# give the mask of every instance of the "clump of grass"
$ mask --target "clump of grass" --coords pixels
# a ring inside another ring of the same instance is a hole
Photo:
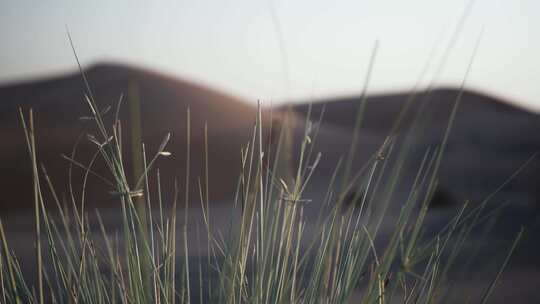
[[[29,286],[14,252],[10,248],[0,221],[0,298],[3,303],[187,303],[196,301],[211,303],[348,303],[352,298],[364,303],[434,303],[442,300],[452,277],[448,275],[473,228],[485,222],[484,209],[489,199],[474,207],[464,204],[449,223],[431,238],[422,235],[429,202],[437,189],[437,174],[447,135],[441,147],[426,152],[407,196],[401,197],[402,203],[393,230],[387,239],[380,239],[381,227],[402,176],[408,146],[397,146],[395,135],[390,136],[359,172],[350,172],[356,142],[346,158],[345,168],[338,164],[329,180],[325,196],[317,198],[305,197],[305,191],[323,156],[313,149],[321,123],[313,124],[308,112],[296,170],[292,172],[282,163],[291,149],[291,135],[285,119],[278,138],[265,138],[260,105],[251,139],[241,150],[241,166],[234,206],[241,212],[227,236],[216,233],[212,226],[208,179],[208,141],[205,135],[205,179],[197,184],[200,196],[197,200],[189,197],[190,115],[186,116],[187,131],[186,188],[183,225],[179,227],[177,220],[178,187],[171,203],[162,202],[159,171],[154,168],[155,160],[170,154],[165,150],[170,136],[165,137],[152,158],[148,159],[143,145],[143,173],[131,186],[126,176],[121,144],[121,123],[117,114],[111,127],[106,126],[90,90],[85,97],[99,134],[87,136],[97,148],[90,164],[84,165],[69,157],[71,162],[85,169],[84,185],[89,174],[99,175],[92,168],[95,158],[102,157],[114,179],[111,183],[116,189],[110,194],[117,197],[121,211],[122,228],[111,238],[98,213],[99,234],[93,233],[84,205],[84,187],[81,202],[67,209],[62,206],[44,167],[39,172],[32,111],[27,118],[20,112],[33,169],[35,202],[36,248],[36,286]],[[194,270],[190,257],[190,240],[187,232],[189,203],[200,200],[207,241],[207,256],[200,259]],[[520,232],[499,271],[481,299],[486,302],[521,236]],[[318,218],[308,219],[304,212],[312,199],[322,202]],[[157,199],[150,201],[149,174],[157,174]],[[53,195],[56,210],[46,209],[53,204],[44,201],[42,183]],[[356,126],[360,126],[363,109],[361,105]],[[147,212],[138,211],[140,203],[145,203]],[[343,204],[353,192],[352,205]],[[208,280],[203,283],[203,270],[208,273]],[[157,216],[151,207],[157,205]],[[177,241],[178,227],[181,241]]]

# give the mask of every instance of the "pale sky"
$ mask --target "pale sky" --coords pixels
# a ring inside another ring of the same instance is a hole
[[[0,2],[0,84],[73,70],[77,67],[66,35],[65,25],[69,27],[83,66],[103,61],[131,63],[210,86],[253,102],[259,99],[264,102],[346,95],[360,93],[374,40],[381,42],[369,92],[395,91],[412,88],[433,48],[435,59],[422,83],[426,85],[433,77],[439,61],[457,23],[469,0],[438,1],[434,0],[353,0],[349,1],[309,0],[194,0],[172,1],[5,1]],[[484,31],[468,83],[470,87],[511,99],[524,106],[540,111],[540,0],[479,0],[474,3],[469,16],[441,74],[436,80],[438,84],[459,85],[480,32]]]

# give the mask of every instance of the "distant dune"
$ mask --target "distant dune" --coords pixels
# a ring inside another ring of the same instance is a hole
[[[540,115],[511,105],[507,101],[482,93],[466,90],[458,107],[439,174],[440,186],[446,197],[452,197],[455,202],[462,202],[468,199],[478,202],[495,190],[523,164],[540,149]],[[441,144],[454,104],[459,93],[458,89],[444,88],[429,92],[415,92],[413,101],[398,129],[398,135],[409,129],[416,116],[419,124],[411,149],[412,153],[408,161],[405,175],[410,179],[414,175],[425,152]],[[312,101],[312,119],[317,119],[324,107],[323,130],[319,136],[317,149],[322,150],[327,159],[337,161],[338,154],[348,150],[357,111],[361,98],[358,96]],[[359,168],[380,146],[388,135],[405,103],[412,96],[409,91],[404,93],[368,96],[360,133],[355,168]],[[494,198],[498,201],[507,200],[536,207],[540,201],[540,159],[534,159],[518,176]],[[309,103],[294,104],[292,108],[299,116],[307,115]],[[324,173],[328,175],[332,167],[328,166]]]
[[[161,172],[164,193],[172,193],[176,177],[180,192],[184,194],[186,153],[186,115],[188,107],[191,112],[191,181],[193,195],[198,194],[197,180],[204,181],[204,125],[208,124],[211,199],[216,200],[232,199],[240,170],[240,147],[246,144],[252,132],[257,112],[256,106],[233,97],[205,87],[145,70],[119,65],[95,65],[85,71],[96,100],[102,110],[111,104],[114,109],[107,114],[107,124],[112,125],[114,110],[121,94],[126,94],[129,82],[134,84],[140,94],[142,118],[143,138],[149,157],[152,157],[167,132],[171,132],[172,136],[168,149],[173,155],[158,161]],[[90,116],[90,111],[84,99],[85,87],[80,74],[76,73],[64,77],[0,87],[0,136],[3,142],[0,154],[0,183],[2,191],[0,198],[0,212],[14,208],[24,208],[32,206],[32,185],[30,161],[26,148],[23,131],[16,108],[23,107],[25,114],[30,107],[34,109],[39,161],[44,164],[54,183],[59,196],[69,199],[68,178],[69,162],[62,158],[61,154],[71,155],[72,149],[80,134],[97,134],[92,122],[84,121],[79,117]],[[90,175],[87,190],[87,201],[96,206],[111,206],[118,202],[107,194],[111,188]],[[129,164],[130,130],[128,102],[124,100],[121,110],[123,125],[124,157]],[[84,164],[88,163],[96,147],[84,136],[75,155],[76,160]],[[75,195],[80,198],[83,171],[75,167],[73,176]],[[96,163],[97,172],[106,172],[103,162]],[[264,119],[269,119],[268,115],[264,114]]]
[[[211,201],[229,201],[233,198],[240,167],[240,147],[246,144],[252,132],[257,110],[255,105],[205,87],[150,71],[119,65],[105,64],[87,68],[86,74],[97,101],[102,109],[109,105],[115,106],[121,93],[126,93],[130,82],[139,90],[142,107],[143,138],[149,155],[153,155],[166,133],[171,132],[173,136],[168,149],[173,156],[158,160],[165,192],[171,194],[176,177],[181,194],[185,189],[186,110],[191,110],[191,175],[192,195],[198,198],[197,182],[204,177],[203,168],[204,124],[208,123]],[[79,72],[66,76],[0,87],[0,135],[2,139],[0,154],[0,212],[32,206],[32,185],[30,161],[17,111],[18,107],[34,109],[36,119],[38,158],[46,167],[61,198],[69,199],[68,178],[69,163],[60,154],[70,155],[79,135],[96,132],[89,122],[78,119],[91,113],[83,98],[85,88]],[[456,118],[441,169],[440,184],[446,196],[458,202],[467,199],[480,200],[496,188],[533,154],[540,150],[540,115],[517,108],[498,98],[472,91],[465,91]],[[312,110],[312,120],[317,120],[324,105],[326,109],[315,149],[322,152],[322,160],[314,182],[316,186],[331,174],[339,158],[348,151],[360,97],[351,97],[315,101]],[[425,92],[418,92],[398,131],[402,132],[408,129],[421,104],[426,103],[419,121],[421,127],[416,135],[406,173],[408,177],[413,176],[426,150],[440,144],[458,91],[454,89],[437,89],[430,96]],[[359,168],[382,144],[410,93],[369,96],[353,168]],[[540,161],[534,161],[500,194],[499,199],[517,200],[534,207],[540,198]],[[113,206],[117,201],[108,194],[110,187],[91,176],[87,188],[87,201],[94,206]],[[296,117],[295,135],[298,140],[302,135],[304,122],[308,107],[307,103],[293,103],[292,109]],[[83,137],[74,157],[82,163],[87,163],[96,147]],[[128,103],[124,101],[121,111],[123,122],[125,148],[129,152],[129,134]],[[74,167],[75,195],[80,196],[83,170]],[[286,106],[272,111],[277,125]],[[269,108],[263,111],[264,126],[269,126],[270,119]],[[100,162],[96,164],[96,171],[105,172],[104,164]],[[112,124],[113,111],[107,115],[107,123]],[[129,166],[129,155],[126,151],[124,156]]]

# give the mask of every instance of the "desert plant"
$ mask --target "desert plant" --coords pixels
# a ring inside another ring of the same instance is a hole
[[[117,197],[121,210],[122,228],[111,237],[98,213],[98,227],[101,233],[93,233],[84,202],[84,188],[80,204],[64,208],[44,167],[38,166],[32,110],[27,118],[20,112],[32,164],[35,200],[36,250],[36,286],[29,286],[14,252],[10,248],[0,222],[0,236],[2,247],[0,258],[0,298],[3,303],[187,303],[196,301],[215,303],[346,303],[357,298],[363,303],[435,303],[443,300],[450,279],[448,272],[458,266],[455,261],[472,229],[484,223],[489,216],[485,207],[491,197],[473,207],[465,203],[447,225],[432,237],[422,235],[428,205],[437,189],[437,173],[461,94],[451,115],[448,129],[440,147],[426,152],[407,196],[400,198],[402,203],[389,238],[380,240],[380,230],[403,170],[408,150],[408,138],[398,142],[392,133],[380,148],[358,172],[351,172],[354,149],[364,109],[360,106],[352,147],[342,168],[340,161],[329,179],[325,197],[309,198],[304,195],[313,173],[324,157],[313,149],[323,116],[313,125],[310,113],[307,117],[295,172],[288,172],[279,162],[283,160],[279,153],[289,153],[287,128],[283,126],[277,139],[263,136],[262,110],[259,104],[251,139],[241,150],[241,165],[234,207],[240,217],[232,222],[230,231],[216,233],[211,220],[208,183],[208,143],[205,137],[206,171],[204,181],[197,184],[200,195],[194,199],[189,197],[190,113],[186,114],[187,138],[186,180],[182,227],[177,222],[178,188],[171,203],[162,202],[159,170],[154,168],[155,159],[169,155],[166,149],[169,136],[165,137],[152,158],[148,159],[143,144],[141,148],[144,169],[135,183],[130,185],[126,176],[120,137],[119,104],[112,127],[107,126],[88,86],[86,100],[99,134],[87,136],[97,148],[90,164],[80,164],[72,157],[66,157],[74,164],[85,169],[84,185],[89,174],[101,176],[93,170],[93,163],[98,156],[104,160],[114,180],[108,182],[116,188],[111,194]],[[194,264],[190,259],[190,243],[187,230],[190,201],[200,201],[207,241],[207,255]],[[496,276],[481,300],[486,301],[520,238],[520,232]],[[318,217],[310,220],[303,214],[311,199],[322,202]],[[44,200],[43,185],[53,194],[56,210],[49,210]],[[158,198],[152,202],[148,194],[151,187],[157,187]],[[137,211],[135,197],[146,204],[146,212]],[[156,173],[157,185],[150,185],[148,176]],[[207,272],[208,278],[203,284],[203,272]],[[179,227],[181,242],[177,237]]]

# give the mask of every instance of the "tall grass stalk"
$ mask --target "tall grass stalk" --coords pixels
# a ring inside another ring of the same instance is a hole
[[[41,187],[37,186],[36,222],[42,230],[36,230],[36,239],[41,246],[37,252],[37,293],[29,286],[17,260],[10,250],[2,224],[0,230],[2,245],[0,269],[1,296],[5,303],[193,303],[193,291],[201,303],[347,303],[354,297],[365,303],[390,303],[397,297],[421,303],[437,302],[446,278],[472,227],[483,223],[482,209],[463,206],[449,225],[429,240],[421,236],[429,202],[437,186],[432,175],[439,163],[441,149],[427,152],[396,221],[394,230],[387,241],[380,242],[381,206],[377,206],[380,199],[387,199],[392,183],[381,178],[403,165],[389,162],[396,148],[392,141],[387,141],[375,157],[370,159],[369,169],[352,181],[360,181],[364,191],[357,206],[345,208],[339,203],[343,194],[335,191],[339,167],[330,182],[316,222],[306,217],[304,211],[311,201],[303,196],[313,173],[323,157],[312,152],[314,130],[308,118],[300,148],[298,164],[294,179],[287,181],[267,170],[279,167],[266,160],[272,149],[264,146],[262,112],[259,108],[252,139],[242,150],[242,162],[236,205],[240,211],[240,222],[224,237],[215,234],[210,213],[208,174],[198,183],[203,220],[207,237],[205,265],[198,264],[199,276],[195,281],[190,274],[190,235],[186,232],[189,224],[190,196],[186,193],[182,229],[182,251],[178,253],[176,236],[178,188],[170,205],[162,201],[159,171],[152,170],[155,158],[167,156],[166,146],[169,139],[165,137],[155,156],[147,162],[146,147],[142,149],[144,163],[143,194],[149,211],[158,210],[158,217],[149,216],[144,225],[132,198],[142,193],[129,186],[120,163],[118,132],[103,134],[104,142],[96,142],[96,149],[109,163],[115,177],[117,190],[110,194],[118,198],[121,210],[122,228],[112,236],[98,213],[99,234],[92,233],[87,214],[76,208],[66,209],[61,206],[45,168],[38,174],[32,114],[28,124],[21,111],[36,181],[42,176],[55,199],[56,210],[44,202]],[[157,177],[157,202],[150,202],[148,176],[154,171]],[[186,116],[188,155],[185,163],[190,164],[190,112]],[[283,129],[273,149],[278,150],[287,130]],[[490,295],[500,273],[485,293],[484,299]],[[205,172],[208,172],[208,147],[205,147]],[[190,174],[186,171],[186,190],[189,186]],[[91,164],[84,167],[87,174],[93,169]],[[143,269],[146,262],[150,271]],[[208,278],[203,281],[203,271]],[[515,250],[515,243],[508,256]]]
[[[141,145],[141,169],[132,182],[128,181],[122,156],[122,125],[119,119],[120,99],[112,126],[108,127],[88,85],[86,101],[98,134],[86,134],[86,139],[95,144],[95,153],[88,165],[77,162],[75,148],[68,158],[70,165],[84,169],[82,193],[79,199],[71,189],[71,207],[63,207],[44,165],[40,174],[36,150],[33,112],[27,118],[20,112],[33,171],[36,250],[36,278],[30,284],[8,242],[3,225],[0,221],[0,298],[3,303],[140,303],[252,303],[348,303],[353,299],[362,303],[434,303],[444,300],[440,295],[447,294],[451,273],[473,228],[483,225],[489,215],[484,212],[491,195],[477,207],[465,203],[446,226],[429,238],[425,233],[425,225],[429,204],[438,186],[437,177],[451,122],[440,147],[426,151],[415,176],[405,193],[397,198],[397,186],[402,180],[408,147],[402,146],[393,133],[357,172],[352,172],[355,148],[336,167],[320,197],[306,197],[313,175],[324,156],[317,152],[314,145],[323,117],[315,125],[311,119],[311,108],[305,120],[301,120],[289,111],[283,118],[278,138],[267,137],[264,112],[259,103],[250,139],[240,150],[241,162],[229,230],[214,226],[211,199],[208,129],[204,129],[204,177],[191,184],[191,115],[188,109],[186,116],[186,162],[184,204],[180,211],[177,207],[181,193],[175,180],[172,199],[165,202],[159,169],[155,168],[155,161],[170,154],[166,149],[171,135],[165,136],[156,153],[147,159],[147,146]],[[96,215],[98,232],[93,232],[85,204],[86,181],[92,174],[115,189],[109,194],[117,199],[121,225],[120,229],[111,231],[100,214]],[[200,239],[199,226],[195,237],[187,232],[196,222],[190,215],[198,198],[206,237],[206,256],[200,256],[194,268],[191,244]],[[520,232],[493,281],[484,293],[482,302],[490,296],[522,233]],[[293,124],[305,123],[297,155],[293,153]],[[93,169],[97,157],[105,162],[113,181]],[[179,236],[182,242],[178,251],[177,217],[182,211],[184,216]],[[396,221],[386,236],[382,234],[382,223],[392,219]],[[388,211],[395,201],[399,201],[397,218],[392,218]],[[52,203],[45,200],[43,183],[52,195]],[[307,217],[309,208],[319,208],[316,218]],[[197,187],[199,198],[190,197],[190,187]],[[148,213],[139,213],[137,200],[141,201]],[[353,192],[352,205],[346,206],[346,197]],[[293,154],[298,165],[293,169],[290,164]],[[358,125],[365,109],[360,106]],[[452,121],[458,104],[450,115]],[[154,188],[157,195],[149,197]]]

